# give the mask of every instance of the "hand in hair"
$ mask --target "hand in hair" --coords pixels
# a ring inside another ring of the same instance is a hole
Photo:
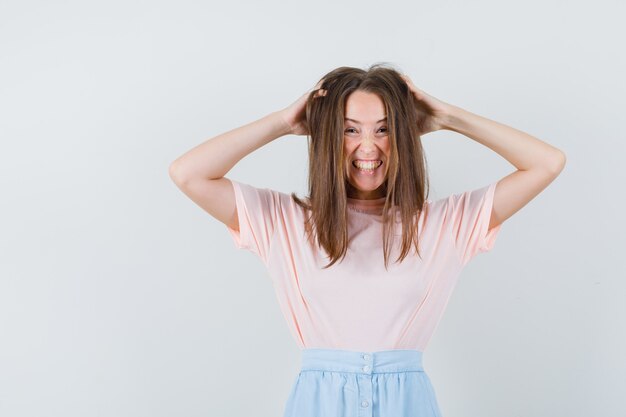
[[[446,121],[452,107],[451,105],[436,98],[417,88],[407,75],[401,74],[401,77],[404,79],[417,101],[417,107],[416,109],[420,120],[419,125],[421,134],[425,134],[431,132],[444,129],[446,125]]]
[[[287,107],[279,111],[285,123],[289,124],[290,130],[288,134],[297,135],[308,135],[309,133],[305,122],[306,114],[306,107],[307,99],[314,90],[315,92],[314,98],[326,95],[326,90],[320,89],[319,88],[324,80],[320,80],[316,85],[316,86],[309,90],[305,93],[293,103]]]

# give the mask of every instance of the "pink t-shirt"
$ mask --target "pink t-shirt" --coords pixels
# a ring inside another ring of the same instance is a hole
[[[493,246],[501,225],[488,230],[496,182],[478,189],[427,202],[430,206],[429,216],[420,215],[419,224],[421,260],[415,253],[413,247],[402,263],[394,263],[400,252],[400,239],[393,245],[387,272],[384,267],[382,232],[382,217],[377,210],[384,199],[369,201],[347,199],[350,205],[360,207],[348,209],[349,248],[345,258],[326,269],[321,269],[329,262],[324,251],[306,240],[304,225],[305,213],[292,199],[289,194],[266,188],[258,188],[231,179],[235,194],[240,232],[227,227],[238,249],[249,250],[260,258],[268,270],[280,307],[290,330],[300,348],[321,348],[360,351],[375,351],[393,349],[412,349],[424,351],[441,318],[462,269],[477,253],[489,251]]]

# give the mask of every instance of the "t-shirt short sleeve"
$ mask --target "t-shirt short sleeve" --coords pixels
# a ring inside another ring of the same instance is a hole
[[[230,180],[234,189],[236,206],[239,225],[239,231],[226,226],[234,241],[235,245],[238,249],[246,249],[258,256],[267,264],[271,240],[274,232],[278,202],[278,198],[275,191],[265,188],[258,188],[238,181]]]
[[[493,203],[497,181],[484,187],[452,195],[447,200],[446,216],[451,220],[454,244],[459,255],[460,262],[464,267],[478,253],[490,251],[494,245],[497,236],[501,228],[501,224],[489,230],[489,226]]]

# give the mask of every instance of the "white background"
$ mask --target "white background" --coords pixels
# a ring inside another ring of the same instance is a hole
[[[624,4],[618,1],[582,2],[547,1],[317,2],[0,1],[0,9],[0,416],[77,416],[280,416],[299,367],[300,353],[282,317],[263,264],[249,252],[237,250],[224,225],[208,215],[177,189],[167,173],[170,162],[200,142],[289,105],[333,68],[346,65],[364,68],[376,62],[392,62],[430,95],[529,133],[566,152],[567,164],[558,179],[504,224],[493,250],[474,259],[465,270],[423,359],[445,417],[624,416],[625,368],[624,200],[625,107]],[[493,151],[453,131],[440,131],[423,136],[432,180],[430,199],[484,186],[516,169]],[[226,176],[256,186],[305,195],[307,171],[306,137],[284,136],[244,158]]]

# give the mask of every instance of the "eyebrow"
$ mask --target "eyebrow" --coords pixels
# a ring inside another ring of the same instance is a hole
[[[358,121],[353,119],[347,118],[344,119],[350,121],[351,121],[358,124],[360,124],[362,123]],[[384,118],[379,120],[375,123],[379,123],[387,120],[387,117]]]

